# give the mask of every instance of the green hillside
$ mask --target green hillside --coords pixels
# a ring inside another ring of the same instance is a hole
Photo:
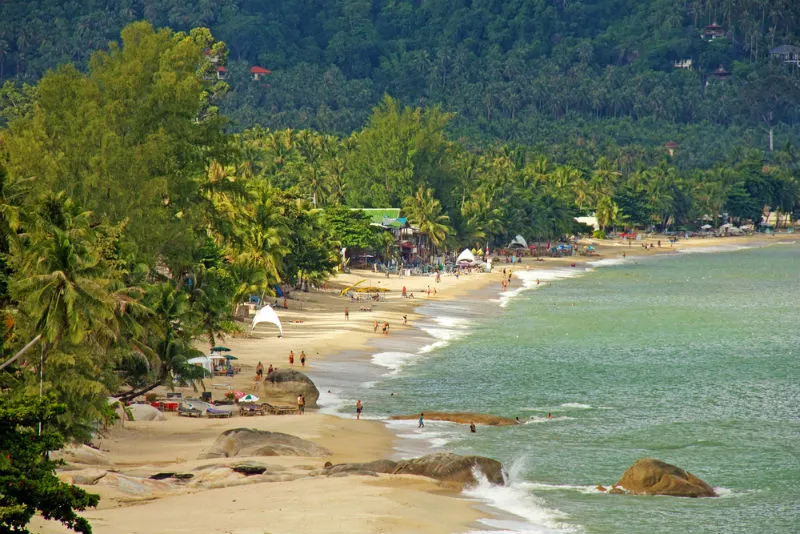
[[[575,142],[599,154],[610,144],[652,147],[673,140],[684,148],[685,164],[707,166],[736,146],[768,148],[768,136],[761,130],[775,128],[777,147],[798,136],[800,67],[769,55],[777,45],[800,45],[800,4],[789,0],[684,0],[614,0],[592,1],[550,0],[304,0],[84,1],[13,1],[0,3],[0,78],[34,82],[48,69],[66,61],[85,65],[90,53],[116,38],[124,25],[139,18],[180,31],[203,25],[228,46],[228,80],[232,89],[221,106],[237,130],[254,126],[308,128],[345,135],[363,126],[371,110],[386,92],[408,105],[439,105],[456,116],[449,129],[455,137],[544,145],[557,158]],[[248,69],[261,66],[273,72],[254,82]],[[713,74],[721,66],[730,75],[722,77]],[[705,27],[716,22],[721,29],[710,32]]]

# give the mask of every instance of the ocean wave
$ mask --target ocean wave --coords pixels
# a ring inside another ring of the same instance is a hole
[[[577,403],[564,403],[560,405],[560,406],[564,408],[583,409],[592,409],[592,406],[587,404]]]
[[[758,248],[758,245],[753,244],[749,245],[733,244],[728,245],[724,244],[718,245],[700,246],[682,249],[677,249],[677,252],[684,254],[700,254],[707,253],[730,252]]]
[[[532,416],[523,422],[523,424],[536,424],[552,422],[558,421],[571,420],[576,419],[568,416],[555,416],[549,418],[545,416]]]
[[[419,358],[419,354],[400,352],[381,352],[373,354],[371,360],[373,364],[390,369],[390,374],[396,374],[399,370],[408,365],[414,363],[415,360]]]
[[[595,494],[604,493],[597,489],[597,486],[585,485],[561,484],[551,484],[532,482],[527,482],[526,484],[530,489],[534,490],[551,491],[570,490],[585,494]]]
[[[478,477],[479,481],[477,485],[464,490],[463,494],[468,497],[479,501],[494,508],[518,517],[521,520],[481,519],[481,523],[493,530],[484,532],[501,532],[521,534],[542,534],[570,532],[578,531],[577,526],[565,524],[562,520],[565,515],[557,509],[548,508],[544,500],[534,495],[530,483],[510,481],[506,486],[491,485],[484,477]],[[472,531],[471,534],[476,534],[483,531]]]
[[[424,354],[448,345],[453,341],[464,337],[470,333],[469,327],[474,322],[466,318],[448,315],[431,316],[433,324],[427,323],[420,323],[419,328],[437,341],[423,346],[417,353]]]

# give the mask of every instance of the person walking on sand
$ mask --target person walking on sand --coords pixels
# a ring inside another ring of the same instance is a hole
[[[424,428],[424,413],[421,412],[419,417],[418,424],[418,428]]]
[[[293,351],[290,350],[289,356],[288,359],[290,366],[293,366],[294,362],[294,356],[295,358]]]
[[[379,322],[376,320],[374,323],[374,333],[377,333],[377,330],[379,326]]]
[[[388,335],[389,333],[389,324],[388,322],[384,322],[383,324],[382,331],[384,335]]]
[[[304,396],[302,393],[298,395],[297,400],[298,410],[298,414],[300,415],[304,414],[305,405],[305,401]]]
[[[405,285],[402,287],[402,291],[401,293],[403,298],[408,298],[407,291],[407,289]]]
[[[257,380],[259,380],[262,378],[264,369],[263,365],[261,361],[259,361],[256,367],[256,372]]]
[[[403,325],[407,325],[407,315],[405,314],[402,316],[403,320]]]
[[[349,320],[349,307],[345,307],[344,313],[344,317],[346,321]]]
[[[357,400],[356,405],[356,416],[357,420],[360,420],[360,416],[363,410],[363,406],[361,400]]]
[[[305,352],[303,351],[302,350],[300,356],[301,366],[305,367],[306,359],[307,358]]]
[[[430,297],[431,295],[431,287],[429,286],[427,286],[427,296]]]

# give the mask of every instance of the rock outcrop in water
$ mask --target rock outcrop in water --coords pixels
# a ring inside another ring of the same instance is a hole
[[[629,468],[625,472],[610,493],[617,493],[641,495],[659,495],[689,497],[713,497],[717,496],[712,487],[708,484],[690,473],[675,466],[656,459],[646,458],[637,461]]]
[[[472,422],[483,425],[498,426],[513,425],[517,423],[514,419],[495,415],[465,412],[452,412],[424,411],[425,420],[436,421],[447,421],[464,424],[468,424]],[[390,416],[394,420],[415,420],[419,418],[419,413],[414,414]]]
[[[459,484],[468,486],[477,484],[476,472],[481,474],[492,484],[501,485],[505,483],[501,463],[489,458],[477,456],[462,456],[450,453],[436,453],[413,459],[396,462],[389,460],[380,460],[367,463],[345,464],[339,464],[327,467],[319,474],[331,476],[345,473],[367,475],[379,473],[394,474],[410,474],[428,477],[441,481]]]
[[[246,456],[296,456],[319,457],[331,455],[329,451],[311,442],[288,434],[243,428],[238,428],[223,432],[214,443],[209,451],[202,455],[201,459]]]

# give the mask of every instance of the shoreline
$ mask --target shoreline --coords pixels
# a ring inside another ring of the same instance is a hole
[[[581,271],[598,261],[615,260],[624,252],[631,258],[681,252],[764,246],[783,241],[799,241],[800,236],[782,234],[778,239],[765,236],[683,240],[674,249],[644,249],[613,243],[598,245],[599,257],[572,257],[533,262],[529,257],[520,265],[499,264],[491,274],[470,275],[458,281],[444,276],[437,297],[404,300],[394,290],[370,312],[361,312],[356,304],[350,304],[350,321],[344,321],[343,314],[347,301],[330,290],[363,279],[386,287],[404,283],[419,296],[432,279],[420,277],[386,279],[361,272],[338,276],[327,292],[295,295],[287,311],[279,310],[287,338],[275,338],[267,327],[260,327],[255,337],[226,339],[244,370],[232,380],[218,377],[209,388],[218,400],[225,389],[214,387],[223,384],[250,392],[250,377],[257,361],[285,368],[288,350],[305,350],[310,358],[307,368],[294,367],[308,374],[323,393],[323,384],[330,379],[332,388],[339,375],[352,382],[341,387],[355,386],[367,362],[379,380],[384,369],[371,361],[374,354],[385,344],[405,345],[436,341],[419,327],[425,316],[418,308],[436,302],[446,305],[461,296],[489,293],[492,282],[499,284],[504,266],[515,271],[565,269],[574,261]],[[235,510],[241,512],[225,523],[224,530],[241,534],[252,532],[324,532],[331,519],[345,521],[348,532],[373,532],[377,524],[370,519],[388,522],[384,532],[465,532],[487,528],[479,519],[503,517],[505,513],[472,496],[443,489],[433,481],[416,477],[380,477],[376,480],[353,476],[339,479],[303,478],[287,482],[269,482],[243,488],[223,488],[186,494],[171,494],[140,500],[105,491],[99,508],[84,514],[92,522],[96,532],[156,532],[167,527],[168,516],[181,515],[184,508],[191,515],[191,502],[206,503],[206,498],[238,503]],[[203,463],[193,459],[224,429],[245,426],[298,435],[333,450],[332,462],[368,461],[392,456],[401,440],[398,430],[389,428],[386,420],[357,420],[340,413],[329,415],[323,408],[322,413],[227,420],[187,419],[169,415],[167,423],[127,423],[100,444],[112,459],[112,466],[131,473],[178,465],[182,469]],[[253,490],[270,506],[270,519],[265,522],[250,514],[262,504],[238,498],[243,490]],[[252,457],[295,470],[301,465],[321,463],[316,459],[276,457]],[[280,500],[285,495],[302,495],[302,500],[314,499],[320,508],[335,510],[318,518],[300,502]],[[370,331],[374,320],[391,321],[392,336],[384,337]],[[67,532],[39,518],[32,526],[32,532]],[[206,518],[199,525],[186,522],[185,532],[212,532]],[[525,290],[518,277],[511,288],[517,294]],[[410,319],[408,327],[401,327],[399,318],[405,313]],[[138,530],[127,525],[134,517],[140,525]],[[184,532],[182,523],[169,531]],[[88,491],[98,492],[97,486],[85,486]],[[154,520],[140,521],[145,513]],[[427,517],[427,526],[419,521]]]

